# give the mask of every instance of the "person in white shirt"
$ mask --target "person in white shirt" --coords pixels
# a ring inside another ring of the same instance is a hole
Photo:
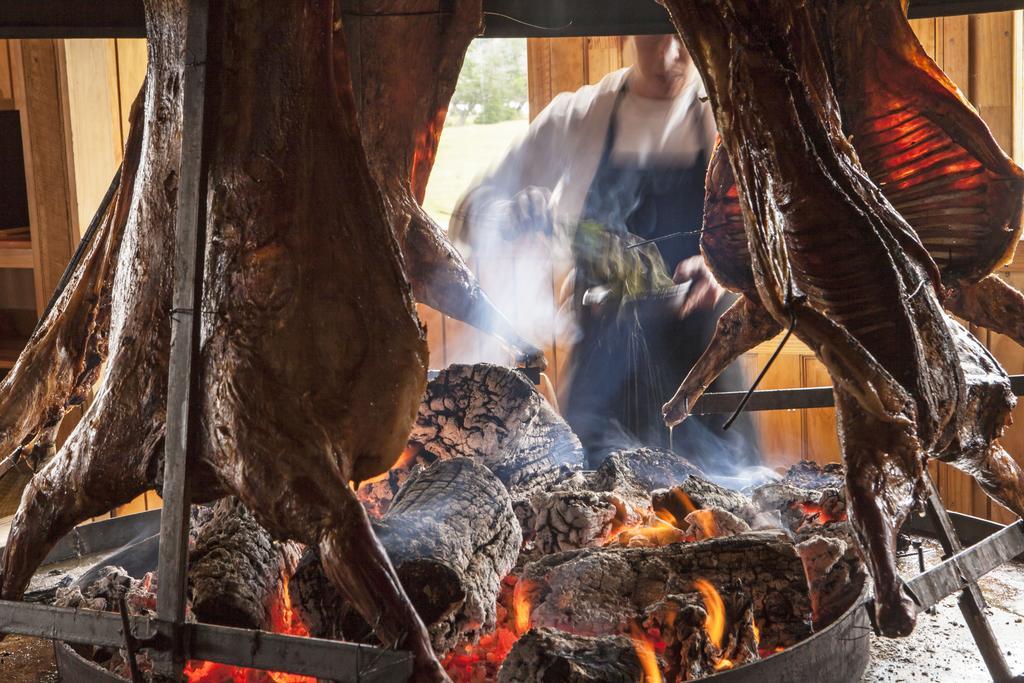
[[[686,233],[656,242],[666,272],[678,283],[688,283],[685,298],[670,312],[631,311],[627,316],[587,304],[586,292],[600,292],[603,282],[591,281],[595,269],[581,262],[583,251],[574,247],[573,301],[579,334],[570,359],[571,376],[563,413],[585,446],[592,466],[616,448],[642,445],[673,448],[697,463],[720,471],[759,461],[751,420],[741,418],[729,432],[721,431],[722,416],[687,420],[670,436],[662,423],[660,409],[704,349],[728,297],[707,270],[699,250],[699,232],[703,218],[704,176],[717,131],[692,59],[675,35],[635,36],[636,64],[608,75],[598,83],[556,96],[503,158],[466,192],[453,213],[449,236],[471,249],[495,242],[495,233],[508,242],[530,232],[567,234],[578,248],[582,226],[592,226],[632,242]],[[711,390],[740,390],[745,388],[738,368],[721,376]]]

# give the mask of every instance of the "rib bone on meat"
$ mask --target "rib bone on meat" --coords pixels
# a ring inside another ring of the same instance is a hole
[[[337,64],[346,62],[343,35],[330,0],[277,3],[233,0],[211,4],[206,83],[207,249],[202,305],[200,384],[202,432],[192,471],[193,497],[202,502],[233,492],[275,537],[319,545],[325,570],[384,641],[414,651],[417,677],[429,681],[443,677],[421,621],[407,599],[349,483],[387,471],[401,451],[425,385],[426,343],[418,322],[397,243],[362,148],[350,78]],[[106,371],[96,399],[59,453],[31,480],[16,517],[3,562],[2,597],[16,600],[49,548],[75,524],[124,503],[159,484],[168,365],[173,233],[181,142],[183,46],[189,4],[183,0],[146,1],[149,56],[141,136],[132,133],[113,217],[124,215],[124,225],[110,228],[108,244],[121,240],[110,267],[80,270],[82,293],[110,291],[108,335]],[[80,314],[69,294],[55,316]],[[60,406],[75,384],[63,379]],[[30,353],[19,362],[30,366],[40,361]]]
[[[1014,402],[1005,373],[972,335],[946,315],[942,307],[943,286],[953,284],[967,293],[1010,254],[1018,236],[1024,174],[1000,151],[981,121],[923,51],[907,25],[899,0],[742,3],[738,0],[665,0],[708,88],[732,178],[719,158],[710,177],[709,199],[738,202],[739,211],[710,209],[709,229],[730,230],[741,216],[748,250],[723,251],[736,239],[705,240],[709,263],[725,282],[746,295],[720,321],[717,337],[665,409],[668,422],[679,422],[710,379],[751,344],[787,325],[814,351],[832,375],[852,518],[873,572],[879,626],[886,635],[905,635],[913,629],[916,610],[895,569],[895,536],[907,514],[923,501],[926,457],[939,456],[974,474],[987,493],[1019,514],[1024,512],[1024,475],[996,441]],[[1004,291],[997,304],[1013,314],[995,330],[1018,324],[1024,310]],[[899,147],[920,134],[922,146],[937,138],[941,151]],[[963,251],[931,252],[952,237],[968,246]],[[987,243],[974,257],[970,244]]]

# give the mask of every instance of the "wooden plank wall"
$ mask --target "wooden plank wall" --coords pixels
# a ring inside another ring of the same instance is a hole
[[[1024,86],[1022,82],[1022,12],[1014,12],[920,20],[911,22],[924,47],[970,98],[1005,149],[1013,152],[1019,164],[1024,153]],[[595,82],[610,71],[632,63],[624,38],[563,38],[528,40],[530,115],[535,116],[556,94]],[[767,465],[784,466],[804,457],[822,463],[839,461],[834,409],[818,409],[755,414]],[[427,326],[430,339],[432,367],[443,367],[451,362],[480,360],[486,355],[481,350],[495,345],[481,334],[421,306],[421,315]],[[792,340],[765,376],[762,389],[829,385],[828,373],[804,345]],[[972,479],[945,465],[933,464],[933,472],[945,502],[951,509],[1008,522],[1012,517],[983,494]],[[1011,341],[983,330],[975,330],[1010,373],[1024,373],[1024,351]],[[567,347],[553,336],[545,341],[552,367],[547,374],[556,389],[560,388]],[[1008,450],[1024,463],[1024,402],[1004,440]],[[751,376],[761,368],[776,346],[774,340],[745,355],[740,361]],[[1006,269],[1002,276],[1024,290],[1024,256]],[[487,290],[490,264],[473,262]],[[553,268],[551,288],[554,297],[559,292],[561,268]],[[508,286],[500,278],[493,286]]]

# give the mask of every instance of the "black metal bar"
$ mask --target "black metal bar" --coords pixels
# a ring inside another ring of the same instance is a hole
[[[958,605],[993,680],[999,683],[1012,680],[1013,675],[984,612],[985,600],[976,582],[978,578],[1000,564],[1014,557],[1024,549],[1020,532],[1024,526],[1017,524],[977,545],[971,547],[969,556],[964,552],[952,521],[941,500],[927,471],[924,475],[929,493],[927,508],[935,529],[937,539],[942,546],[962,591],[958,601]],[[972,570],[978,568],[974,565],[982,565],[984,571],[972,578]],[[1008,538],[1018,542],[1004,545],[998,542]],[[997,560],[996,564],[985,567],[985,560]],[[999,553],[1000,549],[1009,554],[1004,557]],[[1015,538],[1011,535],[1014,529],[1018,532]],[[934,588],[936,584],[921,583]]]
[[[186,624],[188,646],[185,654],[188,658],[237,666],[285,671],[343,682],[406,681],[411,676],[412,659],[410,654],[350,643],[201,624]],[[125,643],[121,616],[113,613],[0,600],[0,633],[15,633],[79,644],[119,647]],[[164,644],[156,631],[158,620],[131,616],[132,630],[141,648],[157,648]]]
[[[198,435],[198,421],[195,398],[198,390],[200,316],[197,310],[201,301],[205,242],[204,116],[209,0],[191,0],[188,11],[182,84],[182,129],[175,234],[174,288],[172,298],[163,483],[159,557],[160,588],[157,603],[158,628],[171,647],[154,659],[154,671],[175,680],[180,680],[185,661],[184,638],[187,574],[187,542],[190,501],[187,463]]]
[[[803,388],[755,391],[745,407],[745,411],[761,411],[834,407],[834,399],[831,387]],[[746,391],[705,393],[696,402],[691,412],[696,415],[711,414],[728,414],[733,412],[742,400]],[[1010,379],[1011,389],[1016,396],[1024,396],[1024,375],[1012,375]]]
[[[136,657],[137,653],[136,643],[131,626],[126,597],[123,593],[119,598],[118,602],[127,661],[128,662],[132,683],[143,683],[143,681]]]
[[[485,37],[542,37],[650,34],[674,32],[665,10],[653,0],[484,0],[485,22]],[[0,38],[66,38],[145,37],[143,0],[8,0],[0,3]],[[1024,0],[912,0],[909,11],[910,18],[921,18],[1001,11],[1024,8]]]
[[[99,38],[103,37],[142,38],[146,36],[143,0],[11,0],[0,3],[0,38]]]
[[[284,671],[338,681],[381,682],[390,681],[401,682],[408,681],[412,674],[412,657],[410,653],[389,651],[362,645],[341,642],[268,633],[263,632],[254,643],[252,631],[212,625],[192,627],[189,652],[190,659],[225,662],[240,666]]]

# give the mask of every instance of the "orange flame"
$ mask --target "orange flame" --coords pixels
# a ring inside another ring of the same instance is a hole
[[[719,671],[726,669],[731,669],[734,665],[732,661],[727,658],[723,658],[717,662],[714,666],[714,670]]]
[[[752,622],[752,629],[755,641],[755,646],[760,644],[761,638],[761,634],[756,622]]]
[[[662,683],[662,678],[654,645],[641,628],[637,624],[630,622],[631,640],[643,671],[643,683]]]
[[[189,661],[184,669],[185,679],[191,683],[316,683],[316,677],[280,672],[271,672],[206,661]],[[297,615],[292,606],[287,575],[283,575],[278,595],[271,608],[270,622],[273,632],[307,637],[310,635],[308,628]]]
[[[708,509],[701,509],[693,512],[688,515],[687,519],[691,519],[697,523],[705,539],[710,539],[718,536],[718,530],[712,511]]]
[[[530,629],[531,623],[531,604],[529,600],[526,596],[527,588],[524,581],[520,580],[516,585],[514,590],[512,603],[514,627],[517,635],[521,635],[525,633]]]
[[[674,488],[673,492],[678,501],[683,507],[687,514],[697,511],[698,509],[687,494],[679,488]]]
[[[407,446],[400,455],[392,466],[387,470],[378,475],[369,478],[359,482],[359,486],[376,483],[384,480],[389,476],[391,471],[406,468],[411,464],[415,457],[416,453],[413,448]]]
[[[659,517],[654,518],[648,523],[642,522],[634,525],[624,526],[611,532],[606,540],[606,544],[614,542],[620,545],[662,546],[685,540],[685,534],[668,521]]]
[[[695,579],[694,584],[695,588],[701,593],[707,613],[707,618],[705,624],[705,629],[708,633],[711,641],[718,649],[722,648],[726,625],[726,614],[723,600],[718,592],[711,583],[703,579]]]

